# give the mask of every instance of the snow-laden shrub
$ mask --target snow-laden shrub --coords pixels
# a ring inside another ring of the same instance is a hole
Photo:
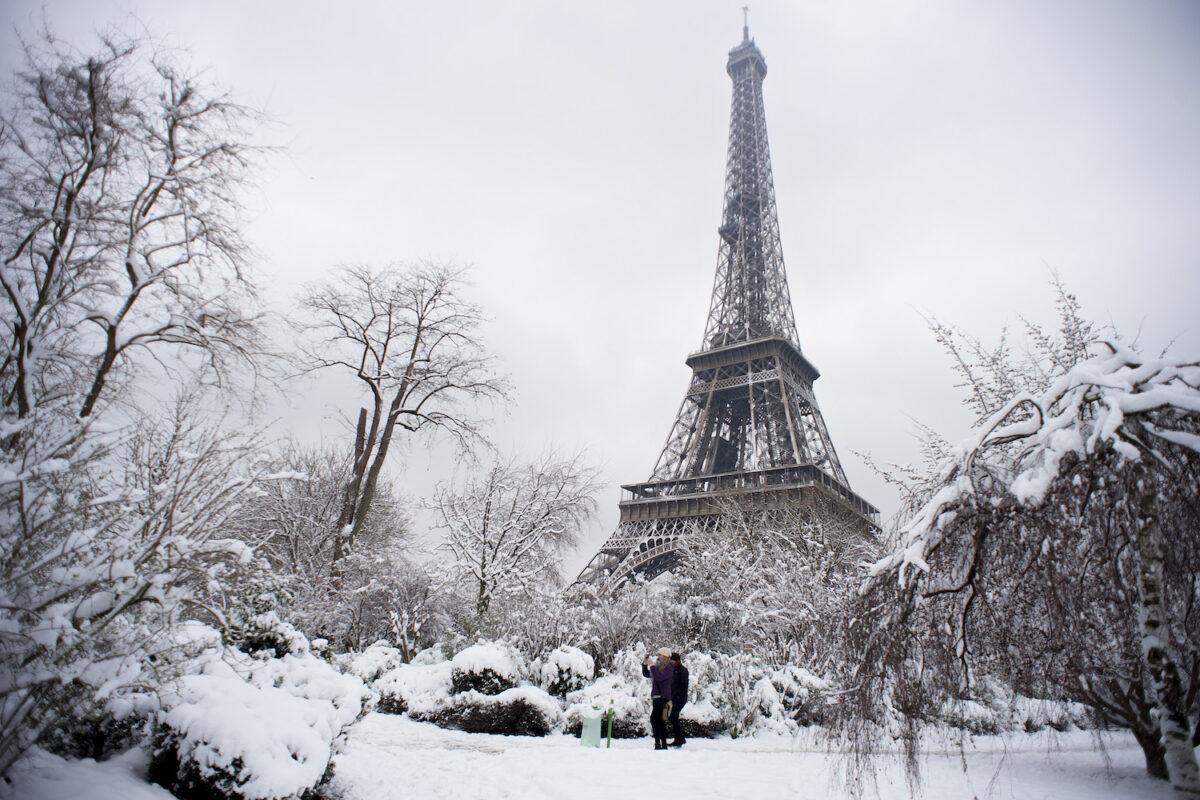
[[[226,637],[240,650],[250,655],[261,654],[277,658],[290,654],[296,655],[310,652],[310,645],[306,637],[292,625],[280,619],[273,610],[249,618],[245,622],[231,626]]]
[[[205,624],[190,621],[172,625],[157,636],[155,653],[140,664],[130,659],[112,659],[118,664],[124,662],[139,679],[137,685],[120,686],[121,678],[109,672],[97,670],[95,665],[64,687],[61,699],[54,711],[55,722],[43,729],[38,744],[47,750],[66,757],[104,759],[139,742],[148,734],[152,715],[159,706],[154,691],[158,686],[196,671],[201,665],[219,656],[225,650],[220,632]],[[97,699],[95,686],[106,684],[113,689]],[[112,624],[116,627],[127,627],[127,621],[117,619]]]
[[[796,722],[789,716],[782,696],[770,678],[765,675],[757,680],[751,691],[757,703],[757,715],[753,724],[755,733],[764,732],[779,734],[793,734],[797,728]]]
[[[473,690],[453,695],[443,707],[433,715],[432,721],[441,726],[470,732],[507,735],[544,736],[562,726],[563,715],[558,703],[541,688],[526,685],[508,689],[497,694],[484,694]]]
[[[649,685],[648,680],[642,676],[641,669],[648,653],[646,645],[640,642],[631,647],[618,651],[612,658],[612,667],[608,672],[620,675],[633,685],[638,685],[645,683],[647,687],[646,693],[649,697]]]
[[[1014,726],[1027,732],[1032,733],[1048,728],[1061,732],[1075,728],[1087,730],[1094,727],[1094,721],[1087,707],[1079,703],[1040,699],[1018,696],[1013,698],[1011,706]]]
[[[418,664],[415,658],[412,663],[401,665],[387,672],[375,681],[374,688],[379,696],[377,707],[380,712],[396,714],[408,714],[417,719],[431,719],[449,702],[452,686],[452,664],[446,661],[429,664]]]
[[[1095,725],[1086,706],[1077,703],[1012,695],[1002,689],[983,693],[976,699],[956,700],[946,703],[933,721],[977,735],[986,735],[1022,731],[1031,733],[1050,728],[1061,732],[1075,728],[1088,730]]]
[[[690,700],[683,708],[680,714],[681,725],[686,738],[711,738],[724,732],[727,728],[725,717],[710,699],[705,698],[698,700]]]
[[[802,667],[788,664],[771,670],[766,677],[778,695],[784,716],[802,726],[820,724],[829,692],[829,683]]]
[[[700,652],[692,652],[685,657],[684,662],[688,669],[691,687],[689,701],[680,714],[686,736],[711,736],[726,732],[735,738],[756,731],[762,711],[760,707],[763,693],[757,685],[765,672],[747,655],[708,654]]]
[[[591,684],[566,695],[566,730],[574,735],[580,735],[583,717],[606,713],[610,706],[614,711],[613,734],[614,738],[634,738],[647,735],[649,731],[649,717],[651,708],[648,681],[632,683],[621,674],[613,673],[599,678]]]
[[[310,640],[310,652],[315,656],[327,661],[333,662],[337,655],[332,644],[325,638],[315,638]]]
[[[595,675],[594,661],[592,657],[580,649],[569,646],[560,646],[544,657],[537,666],[535,671],[542,687],[552,695],[564,698],[568,693],[579,690],[592,681]]]
[[[412,659],[410,663],[418,665],[427,665],[440,663],[448,661],[449,657],[445,650],[444,644],[436,643],[431,646],[418,652]]]
[[[525,666],[522,657],[514,648],[504,643],[481,641],[457,653],[451,661],[452,669],[452,689],[454,693],[474,691],[487,695],[495,695],[515,687],[523,676]]]
[[[366,684],[371,685],[384,674],[403,664],[403,659],[400,649],[393,647],[387,640],[381,640],[374,643],[364,650],[358,653],[347,654],[341,661],[343,671],[360,678]]]
[[[199,673],[182,677],[160,691],[161,706],[155,715],[154,750],[149,777],[183,799],[277,800],[307,796],[332,775],[332,760],[349,727],[366,712],[372,696],[359,678],[343,674],[309,653],[273,658],[253,658],[227,648],[222,659],[211,659]]]
[[[73,759],[91,758],[98,761],[103,760],[136,744],[144,736],[147,720],[144,715],[133,713],[115,713],[109,705],[95,702],[92,690],[82,687],[71,687],[65,706],[59,713],[56,723],[44,729],[36,744],[54,754]]]
[[[956,728],[978,735],[991,735],[1000,733],[1008,728],[1008,716],[1004,711],[975,700],[957,700],[945,706],[939,716],[939,721]]]

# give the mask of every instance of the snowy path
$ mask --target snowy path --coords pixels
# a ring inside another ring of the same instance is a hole
[[[346,753],[339,757],[333,789],[345,800],[385,800],[391,798],[578,800],[642,797],[679,797],[691,800],[758,798],[832,799],[845,796],[836,784],[836,756],[788,739],[692,741],[683,751],[654,752],[650,739],[614,742],[612,751],[582,748],[576,739],[564,736],[537,738],[491,736],[448,731],[395,716],[372,714],[356,727]],[[924,798],[1042,800],[1167,799],[1168,785],[1145,778],[1140,751],[1128,736],[1114,736],[1107,742],[1108,766],[1089,733],[980,739],[964,760],[954,748],[927,757],[922,768]],[[879,794],[868,792],[867,796],[888,800],[910,796],[897,762],[892,758],[878,773]]]

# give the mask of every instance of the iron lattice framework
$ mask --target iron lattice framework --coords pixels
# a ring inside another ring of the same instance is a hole
[[[727,67],[733,86],[723,210],[716,275],[702,347],[685,360],[694,375],[649,481],[623,486],[620,525],[580,576],[581,581],[619,583],[634,573],[654,576],[671,566],[688,531],[717,525],[727,503],[745,501],[768,508],[806,509],[815,516],[857,519],[864,530],[876,528],[878,511],[851,491],[812,390],[819,373],[800,350],[783,258],[768,144],[762,86],[767,70],[765,59],[744,27],[742,42],[730,52]]]

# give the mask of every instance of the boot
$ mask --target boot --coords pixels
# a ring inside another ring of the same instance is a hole
[[[669,746],[678,748],[683,746],[686,742],[686,740],[681,738],[682,739],[677,739],[669,743]]]

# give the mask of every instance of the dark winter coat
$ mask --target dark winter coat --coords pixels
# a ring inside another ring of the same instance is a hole
[[[671,697],[673,705],[676,709],[680,708],[688,702],[689,682],[689,670],[681,664],[673,672],[671,691]]]
[[[672,680],[674,669],[669,661],[665,666],[660,667],[656,664],[648,668],[643,662],[642,671],[644,677],[650,677],[652,681],[652,697],[659,697],[670,698],[672,694]]]

